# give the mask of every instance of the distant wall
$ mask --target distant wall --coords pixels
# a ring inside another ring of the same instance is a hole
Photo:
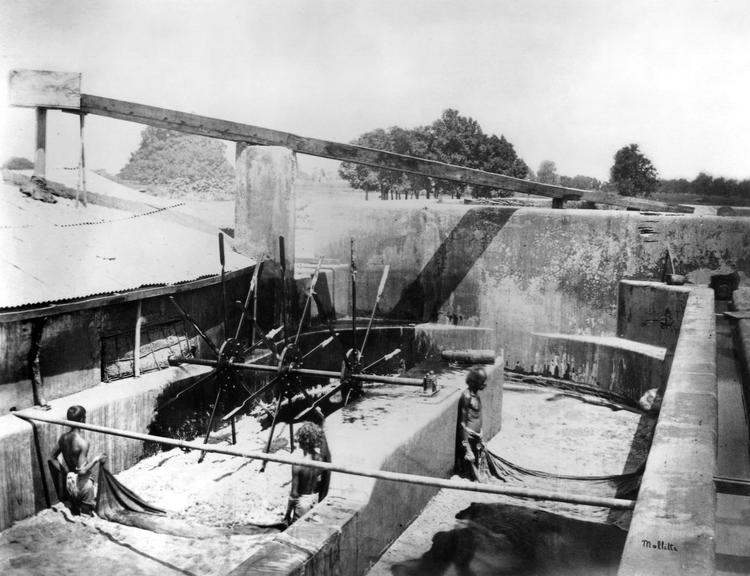
[[[309,206],[316,254],[349,262],[350,238],[355,240],[358,271],[358,305],[363,313],[373,303],[383,265],[391,265],[390,277],[380,307],[384,315],[418,321],[457,322],[462,325],[479,325],[496,328],[498,348],[503,348],[509,365],[529,365],[533,331],[575,334],[614,334],[617,328],[617,289],[620,279],[660,280],[665,249],[670,247],[678,273],[687,274],[694,283],[708,283],[711,274],[737,270],[742,278],[750,275],[750,223],[746,219],[711,216],[667,215],[622,211],[493,208],[431,203],[419,208],[401,206],[398,201],[364,203],[320,203]]]

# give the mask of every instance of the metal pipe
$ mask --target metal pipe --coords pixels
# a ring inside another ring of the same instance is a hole
[[[634,509],[636,501],[630,500],[604,497],[586,496],[555,491],[521,488],[467,481],[457,481],[437,478],[428,476],[359,468],[289,456],[280,455],[276,453],[254,452],[184,441],[60,419],[12,412],[16,416],[25,420],[35,420],[63,426],[71,426],[96,432],[140,440],[155,442],[180,448],[274,462],[283,464],[304,466],[328,471],[392,481],[466,491],[488,493],[527,498],[621,509]]]
[[[351,379],[363,382],[394,384],[408,386],[423,387],[424,383],[423,379],[415,378],[397,377],[368,374],[354,373],[349,375]],[[289,368],[287,373],[305,376],[331,378],[340,378],[341,372],[301,368]],[[274,365],[266,365],[249,363],[231,362],[227,362],[226,365],[233,368],[245,369],[270,373],[279,373],[278,367]],[[215,367],[219,364],[217,361],[211,360],[182,358],[169,360],[172,365],[177,365],[181,363]]]

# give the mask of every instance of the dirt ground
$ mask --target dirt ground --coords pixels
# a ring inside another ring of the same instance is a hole
[[[261,462],[209,453],[199,465],[197,453],[174,449],[150,457],[117,476],[120,481],[149,503],[166,509],[168,518],[181,525],[189,524],[194,530],[194,537],[169,536],[111,522],[95,517],[72,516],[65,507],[59,504],[0,533],[0,573],[8,576],[81,574],[152,575],[188,574],[213,575],[226,574],[276,534],[277,530],[257,529],[250,524],[273,524],[283,519],[290,485],[291,472],[288,466],[269,462],[264,473],[259,473]],[[238,449],[260,450],[267,437],[254,419],[247,418],[237,423]],[[288,427],[278,427],[274,447],[288,446]],[[211,439],[228,445],[229,433]]]

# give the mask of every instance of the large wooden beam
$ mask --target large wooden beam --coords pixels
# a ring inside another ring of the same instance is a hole
[[[15,70],[10,73],[11,104],[17,106],[32,106],[40,108],[61,109],[79,114],[95,114],[221,139],[260,145],[283,146],[295,152],[336,160],[368,165],[374,168],[395,170],[475,186],[484,186],[519,193],[534,194],[554,199],[554,207],[562,207],[564,200],[580,200],[641,210],[692,212],[691,207],[667,205],[659,202],[621,197],[616,194],[582,190],[524,180],[508,176],[354,145],[298,136],[290,133],[145,105],[80,93],[81,74],[28,70]]]
[[[296,152],[336,160],[368,165],[376,168],[389,169],[473,185],[487,186],[522,193],[530,193],[554,198],[579,199],[584,191],[522,180],[508,176],[358,146],[299,136],[290,133],[234,122],[86,94],[81,95],[81,112],[94,114],[237,142],[286,147]]]
[[[518,193],[528,193],[561,200],[580,200],[623,207],[638,210],[681,212],[693,212],[691,207],[670,205],[653,201],[623,197],[616,194],[576,189],[524,180],[504,175],[353,145],[299,136],[289,133],[261,127],[97,96],[81,94],[81,112],[116,118],[179,131],[237,142],[286,147],[296,152],[335,160],[367,165],[374,168],[394,170],[476,186],[486,186]]]

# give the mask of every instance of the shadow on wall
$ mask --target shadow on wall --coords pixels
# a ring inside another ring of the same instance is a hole
[[[430,260],[417,277],[403,292],[400,299],[389,315],[395,319],[408,319],[426,322],[437,320],[438,312],[442,306],[455,291],[468,273],[515,212],[515,210],[500,210],[476,208],[466,212],[438,248]]]
[[[576,520],[539,510],[503,504],[473,503],[456,515],[458,521],[454,529],[437,533],[433,536],[432,547],[420,557],[393,565],[391,569],[394,576],[430,576],[448,573],[466,576],[487,576],[501,574],[544,574],[573,573],[607,575],[616,575],[627,532],[614,526]]]

